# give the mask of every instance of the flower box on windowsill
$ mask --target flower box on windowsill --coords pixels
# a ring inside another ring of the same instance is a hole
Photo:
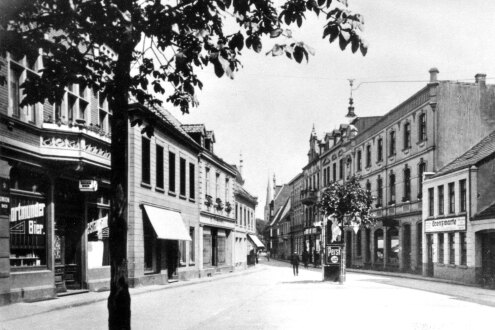
[[[380,203],[379,203],[375,205],[375,208],[381,208],[383,205]]]
[[[215,208],[220,211],[224,208],[224,206],[222,201],[219,197],[218,199],[217,197],[216,202]]]
[[[213,204],[212,197],[209,195],[205,195],[205,200],[204,204],[208,207],[209,207]]]
[[[403,203],[406,203],[410,201],[410,198],[406,197],[403,197],[402,200]]]
[[[225,206],[225,210],[228,214],[229,213],[232,211],[232,207],[230,203],[231,202],[226,202]]]
[[[390,206],[395,205],[395,201],[389,201],[388,204]]]

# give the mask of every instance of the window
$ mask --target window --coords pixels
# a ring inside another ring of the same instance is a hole
[[[366,166],[367,168],[371,167],[371,145],[367,145],[366,150]]]
[[[337,174],[337,167],[336,169],[337,164],[335,163],[333,163],[333,180],[335,183]]]
[[[460,265],[466,265],[467,261],[466,239],[466,233],[464,232],[459,232],[460,248]]]
[[[156,187],[162,189],[164,188],[164,149],[161,145],[156,145]]]
[[[210,190],[210,168],[206,167],[205,170],[205,177],[206,177],[205,181],[206,189],[205,187],[206,193],[206,195],[210,195],[211,197]]]
[[[88,88],[83,85],[79,85],[71,84],[68,89],[67,93],[68,105],[68,117],[69,121],[81,120],[85,122],[89,122],[90,111],[89,108],[89,95]]]
[[[194,227],[190,227],[190,235],[191,241],[189,241],[189,263],[190,265],[194,265],[195,263],[195,229]]]
[[[236,222],[239,226],[240,223],[239,222],[239,215],[238,208],[239,206],[236,202],[235,211],[235,216]]]
[[[360,228],[356,234],[356,257],[361,257],[362,255],[362,240],[361,236],[362,233]]]
[[[379,176],[377,180],[377,207],[381,207],[383,202],[383,181],[381,177]]]
[[[188,241],[183,240],[179,240],[179,266],[181,267],[185,267],[187,264],[187,260],[188,256],[187,253],[187,249]]]
[[[423,174],[425,173],[426,169],[426,164],[421,158],[421,160],[418,167],[418,199],[420,199],[422,198],[423,180]]]
[[[377,161],[379,161],[379,162],[383,160],[383,139],[381,138],[378,139],[377,154]]]
[[[225,181],[225,202],[228,202],[230,200],[229,195],[230,191],[229,190],[229,178],[226,178]]]
[[[438,213],[439,215],[443,215],[444,213],[444,189],[443,185],[438,187]]]
[[[98,92],[97,95],[98,99],[99,117],[99,121],[98,123],[101,129],[105,132],[110,132],[111,118],[112,114],[109,108],[108,102],[107,100],[101,92]]]
[[[26,197],[30,195],[20,196],[13,196],[11,192],[10,229],[10,263],[11,269],[29,267],[46,266],[47,255],[46,244],[46,235],[47,231],[45,226],[46,210],[44,197]]]
[[[339,179],[343,179],[344,175],[344,161],[345,160],[341,159],[339,161]]]
[[[429,188],[428,191],[429,215],[430,217],[434,216],[434,188]]]
[[[464,179],[459,181],[460,189],[460,212],[466,212],[466,179]]]
[[[195,199],[195,165],[191,163],[189,165],[189,198],[193,200]]]
[[[149,184],[150,184],[150,140],[144,137],[142,137],[142,183]]]
[[[422,113],[419,117],[419,126],[418,137],[420,142],[423,141],[424,141],[427,139],[426,126],[426,113]]]
[[[215,180],[215,198],[219,198],[220,194],[220,182],[219,184],[220,173],[216,173]]]
[[[179,167],[180,175],[180,196],[186,196],[186,161],[185,159],[180,157],[180,169]]]
[[[439,233],[438,236],[438,263],[444,264],[444,235],[443,233]]]
[[[389,179],[389,183],[390,197],[389,204],[394,204],[395,202],[395,174],[391,173]]]
[[[374,240],[376,261],[379,262],[383,262],[384,256],[384,237],[382,228],[375,231]]]
[[[396,140],[395,131],[391,131],[390,134],[390,141],[389,148],[390,146],[389,152],[389,156],[392,156],[396,154]]]
[[[366,182],[366,190],[369,192],[371,192],[371,184],[369,180]]]
[[[411,199],[411,173],[410,168],[406,167],[404,170],[404,194],[403,201],[410,201]]]
[[[171,152],[169,152],[169,192],[175,193],[175,166],[176,168],[175,159],[175,154]]]
[[[455,265],[455,254],[454,235],[456,234],[452,233],[449,233],[448,236],[449,257],[449,264],[453,265],[454,263]]]
[[[18,118],[23,121],[34,123],[36,122],[36,111],[37,105],[27,105],[21,108],[20,104],[23,98],[22,89],[21,85],[27,80],[35,78],[38,75],[37,70],[38,55],[32,57],[17,55],[11,53],[10,56],[11,60],[9,62],[9,84],[10,88],[9,97],[9,109],[12,115],[13,116]]]
[[[451,214],[455,213],[455,185],[453,182],[448,184],[449,204],[449,213]]]
[[[411,148],[411,126],[409,122],[408,122],[404,124],[404,149],[408,149]]]
[[[357,153],[357,171],[361,171],[361,169],[362,155],[361,151],[360,149]]]

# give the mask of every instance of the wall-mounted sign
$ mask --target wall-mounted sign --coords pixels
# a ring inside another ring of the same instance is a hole
[[[440,232],[457,231],[461,231],[466,230],[466,216],[461,217],[445,218],[441,219],[427,220],[425,222],[425,232],[428,233]]]
[[[98,190],[98,182],[95,180],[79,180],[79,190],[82,192],[93,192]]]
[[[339,266],[341,262],[342,254],[342,247],[339,243],[339,245],[335,244],[329,244],[326,246],[326,250],[325,263],[328,265]]]
[[[10,193],[9,180],[5,178],[0,178],[0,215],[9,215],[10,213],[9,206],[10,208]]]

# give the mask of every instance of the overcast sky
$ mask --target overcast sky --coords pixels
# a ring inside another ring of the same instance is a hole
[[[257,217],[263,218],[268,176],[276,175],[277,184],[287,183],[298,174],[306,163],[311,129],[314,124],[319,138],[342,123],[348,123],[346,117],[349,94],[349,78],[356,78],[354,96],[357,116],[383,115],[424,86],[429,78],[429,68],[438,67],[440,80],[474,81],[475,73],[486,73],[489,84],[495,76],[495,1],[429,0],[349,0],[350,8],[365,16],[365,37],[369,44],[367,57],[349,50],[342,52],[337,43],[331,44],[321,38],[324,20],[311,15],[302,30],[292,26],[294,39],[303,41],[315,48],[317,55],[310,57],[309,63],[298,64],[284,57],[264,56],[265,52],[271,48],[270,44],[264,44],[263,55],[244,50],[241,60],[245,68],[235,74],[235,80],[216,78],[210,66],[199,74],[205,85],[199,97],[200,106],[186,116],[166,105],[182,123],[204,123],[208,130],[214,130],[216,138],[215,153],[231,164],[238,164],[241,151],[244,162],[243,175],[246,181],[246,188],[258,198]]]

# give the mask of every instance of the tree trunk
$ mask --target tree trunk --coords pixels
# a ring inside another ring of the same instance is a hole
[[[127,245],[127,235],[128,223],[127,219],[128,177],[128,96],[130,76],[130,66],[132,62],[132,51],[135,45],[129,41],[124,47],[125,42],[117,51],[119,55],[115,72],[115,84],[110,87],[108,95],[109,105],[113,112],[111,124],[112,128],[111,149],[111,212],[109,222],[109,246],[111,269],[111,283],[107,306],[109,314],[108,323],[109,329],[131,329],[131,301],[128,282]]]

